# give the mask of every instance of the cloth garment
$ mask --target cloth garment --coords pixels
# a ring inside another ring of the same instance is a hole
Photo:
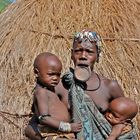
[[[41,136],[44,140],[47,140],[49,137],[49,140],[51,139],[54,140],[58,138],[61,138],[74,139],[75,137],[73,133],[68,133],[60,132],[49,127],[41,125],[38,125],[38,131]]]
[[[112,127],[102,114],[100,113],[95,104],[92,100],[84,91],[84,85],[83,87],[82,83],[77,83],[74,78],[72,69],[70,69],[70,71],[65,74],[62,79],[63,85],[68,89],[69,93],[69,102],[72,109],[72,120],[75,122],[80,121],[83,123],[83,127],[81,131],[80,132],[76,134],[77,139],[84,140],[105,140],[109,135],[111,131]],[[135,132],[135,127],[132,127],[132,130],[128,132],[124,133],[120,136],[119,136],[118,140],[137,140],[137,136]]]

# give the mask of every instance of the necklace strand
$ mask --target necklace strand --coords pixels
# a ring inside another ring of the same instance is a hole
[[[98,74],[96,73],[95,73],[99,81],[98,87],[94,89],[86,89],[86,91],[95,91],[99,89],[101,85],[101,80]]]

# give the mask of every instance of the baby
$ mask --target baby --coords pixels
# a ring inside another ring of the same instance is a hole
[[[131,121],[136,115],[138,111],[138,107],[136,103],[129,98],[124,97],[120,97],[118,98],[117,98],[111,101],[109,107],[108,111],[106,112],[105,116],[108,121],[112,126],[112,131],[110,135],[107,139],[108,140],[116,140],[116,138],[120,136],[123,133],[127,132],[132,129],[131,122]]]

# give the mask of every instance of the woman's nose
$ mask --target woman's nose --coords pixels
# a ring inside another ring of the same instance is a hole
[[[81,55],[82,60],[83,59],[86,59],[87,58],[87,54],[86,51],[83,51]]]

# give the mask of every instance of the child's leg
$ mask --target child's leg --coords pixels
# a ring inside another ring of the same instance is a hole
[[[31,140],[42,140],[40,135],[37,135],[37,132],[35,131],[34,130],[30,125],[28,125],[25,130],[25,133],[26,137],[27,137]]]

